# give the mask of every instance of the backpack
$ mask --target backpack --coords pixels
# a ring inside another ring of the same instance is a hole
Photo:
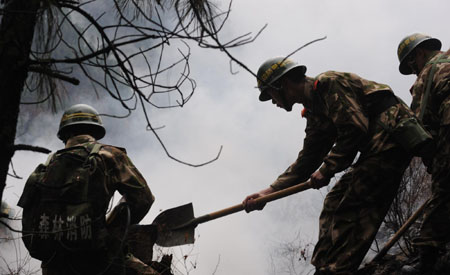
[[[95,143],[88,143],[80,146],[76,146],[60,150],[50,156],[46,163],[38,166],[28,179],[18,205],[23,208],[22,229],[22,239],[31,256],[42,261],[46,261],[58,254],[71,252],[96,251],[106,251],[106,241],[108,234],[106,228],[104,199],[98,199],[108,197],[104,186],[105,172],[98,163],[98,153],[102,145]],[[96,179],[103,179],[103,183],[93,181],[94,175]]]

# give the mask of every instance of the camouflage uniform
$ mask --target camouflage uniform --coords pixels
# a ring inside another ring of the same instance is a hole
[[[116,190],[125,198],[130,208],[130,223],[135,224],[140,222],[149,210],[154,201],[154,197],[151,192],[145,180],[127,156],[125,150],[120,148],[108,145],[103,145],[99,152],[100,158],[99,162],[106,174],[93,181],[104,185],[107,196],[98,198],[106,214],[109,203]],[[122,230],[114,230],[119,226],[123,226],[126,222],[120,214],[114,215],[116,217],[108,220],[108,229],[112,235],[108,237],[108,255],[98,255],[98,251],[94,256],[88,253],[76,254],[57,255],[48,262],[42,263],[43,275],[85,274],[98,274],[106,269],[108,270],[103,274],[125,274],[125,252],[120,249],[122,245],[120,240],[124,236],[114,232]],[[66,148],[77,146],[82,146],[96,142],[94,138],[88,135],[79,135],[69,139],[66,144]]]
[[[415,246],[429,246],[441,248],[450,240],[450,159],[450,60],[450,50],[444,53],[439,52],[431,58],[419,74],[417,79],[411,89],[412,98],[411,109],[418,115],[423,111],[423,123],[428,128],[437,144],[437,150],[435,155],[428,170],[432,172],[432,197],[429,205],[424,214],[424,220],[421,228],[420,235],[415,241]],[[429,76],[433,66],[433,62],[445,59],[449,60],[443,63],[436,64],[436,70],[432,76],[430,91],[427,101],[426,107],[424,107],[425,93]]]
[[[396,194],[403,173],[409,163],[411,156],[392,139],[386,129],[395,126],[401,118],[408,117],[413,115],[407,106],[396,98],[389,86],[366,80],[354,74],[330,71],[319,75],[316,79],[311,96],[312,100],[305,102],[307,123],[303,149],[296,160],[271,186],[278,190],[307,180],[317,168],[325,177],[330,177],[350,166],[359,151],[360,156],[357,162],[345,173],[328,194],[325,199],[319,223],[320,229],[319,238],[312,257],[312,263],[318,270],[331,272],[333,274],[350,274],[358,268],[370,246]]]

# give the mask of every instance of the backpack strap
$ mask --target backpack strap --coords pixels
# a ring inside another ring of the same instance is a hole
[[[435,64],[446,63],[450,63],[450,59],[443,59],[444,54],[440,54],[440,55],[436,61],[430,61],[426,63],[428,64],[432,64],[432,67],[428,75],[426,84],[426,88],[423,100],[423,104],[422,104],[419,116],[419,119],[422,121],[426,107],[428,103],[429,96],[431,89],[431,85],[433,81],[433,77],[437,69],[437,65]]]
[[[90,151],[89,156],[93,155],[94,154],[98,154],[100,150],[103,145],[99,143],[95,143],[91,150]]]
[[[55,154],[56,153],[51,153],[48,157],[45,163],[44,162],[44,166],[46,166],[46,168],[49,164],[51,160]]]
[[[96,158],[95,159],[95,155],[99,156],[99,152],[103,145],[104,144],[94,143],[90,143],[86,145],[85,146],[89,153],[87,157],[86,156],[85,165],[87,165],[91,167],[91,169],[95,169],[97,168],[98,162]],[[105,175],[107,175],[107,171],[104,171]]]

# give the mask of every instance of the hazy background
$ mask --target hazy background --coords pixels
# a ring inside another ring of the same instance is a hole
[[[145,177],[156,198],[156,202],[142,223],[150,223],[163,210],[191,202],[196,216],[201,215],[240,203],[245,196],[266,187],[294,161],[302,146],[305,122],[300,115],[301,106],[297,106],[289,114],[269,103],[259,103],[255,78],[241,68],[232,67],[240,73],[231,76],[228,60],[224,54],[213,50],[201,50],[194,47],[191,63],[192,76],[196,79],[198,87],[194,96],[184,108],[151,112],[150,117],[154,126],[166,126],[158,132],[172,154],[183,161],[201,163],[214,157],[223,144],[222,154],[216,162],[201,168],[188,167],[169,159],[153,135],[146,131],[143,116],[138,110],[125,120],[104,119],[107,135],[101,142],[126,148],[131,159]],[[227,28],[222,35],[224,39],[248,32],[255,32],[268,22],[268,27],[254,43],[231,52],[256,73],[260,63],[271,57],[288,54],[309,41],[326,36],[325,40],[310,46],[290,57],[308,67],[307,75],[313,76],[328,70],[353,72],[365,78],[390,85],[403,100],[410,104],[409,90],[416,76],[403,76],[398,71],[397,46],[402,38],[415,32],[423,32],[440,39],[445,50],[449,48],[450,4],[449,0],[390,0],[368,1],[349,0],[333,1],[314,0],[304,1],[234,0]],[[290,259],[280,254],[279,248],[295,240],[308,249],[309,256],[317,237],[318,217],[327,189],[308,191],[268,204],[262,212],[239,213],[200,225],[196,229],[197,239],[194,245],[164,249],[164,253],[176,253],[177,274],[288,274]],[[18,129],[20,136],[16,142],[42,146],[57,151],[63,144],[55,136],[62,111],[54,115],[47,112],[32,115],[38,117],[26,130]],[[13,160],[16,172],[25,179],[39,163],[44,162],[48,156],[27,152],[17,152]],[[8,179],[5,199],[8,204],[15,206],[24,186],[24,180]],[[101,114],[121,107],[109,99],[98,103],[84,102],[75,96],[68,104],[85,103],[92,104]],[[27,252],[10,242],[0,254],[11,261],[16,258],[16,252],[24,256]],[[308,262],[292,259],[300,275],[304,265],[304,274],[313,269]],[[0,262],[0,274],[6,267],[6,262]],[[182,255],[188,256],[183,263]],[[76,87],[70,91],[76,93]]]

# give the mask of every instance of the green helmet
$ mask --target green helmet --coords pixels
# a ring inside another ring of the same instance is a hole
[[[102,121],[98,113],[95,109],[88,105],[84,104],[76,104],[67,109],[64,113],[60,121],[59,130],[57,134],[58,138],[64,141],[68,138],[67,134],[74,130],[81,129],[87,134],[91,135],[98,140],[104,137],[105,133],[105,129],[103,126]]]
[[[272,84],[289,71],[293,69],[297,68],[301,70],[301,74],[305,74],[306,70],[306,66],[300,65],[293,61],[287,58],[283,57],[277,57],[266,60],[259,68],[257,74],[257,86],[261,93],[259,97],[259,101],[266,101],[272,98],[267,94],[266,89],[270,87]]]
[[[427,41],[429,44],[432,50],[441,50],[441,44],[440,40],[436,39],[424,34],[416,33],[404,38],[400,43],[398,47],[397,53],[399,61],[400,61],[399,70],[402,74],[407,75],[413,73],[411,69],[408,65],[406,61],[407,61],[407,57],[418,45],[423,43]]]

